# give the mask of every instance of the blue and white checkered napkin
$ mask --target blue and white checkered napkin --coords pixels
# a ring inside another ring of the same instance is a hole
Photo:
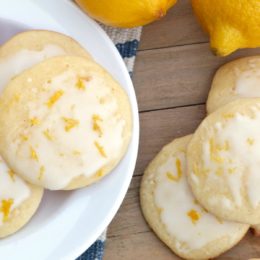
[[[141,27],[132,29],[117,29],[101,25],[107,33],[115,44],[117,48],[124,60],[131,76],[133,70],[136,53],[138,46],[141,34]],[[103,257],[105,240],[106,238],[106,229],[95,243],[85,252],[76,260],[101,260]]]

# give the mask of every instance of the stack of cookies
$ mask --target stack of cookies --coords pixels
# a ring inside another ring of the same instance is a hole
[[[188,136],[177,139],[164,147],[146,169],[142,182],[140,195],[142,209],[147,222],[159,237],[166,244],[178,255],[186,259],[209,259],[217,256],[234,246],[243,238],[251,225],[257,234],[260,228],[260,174],[260,97],[260,74],[260,56],[255,56],[233,61],[220,68],[213,79],[212,86],[207,103],[208,115],[203,121],[193,135]]]
[[[44,189],[57,190],[72,190],[87,186],[101,179],[115,168],[125,153],[131,136],[132,128],[132,118],[130,104],[127,95],[121,86],[113,79],[111,75],[95,62],[91,56],[76,42],[67,36],[55,32],[45,31],[28,31],[15,36],[0,48],[0,87],[1,91],[0,100],[0,173],[0,237],[4,237],[13,233],[27,223],[40,204]]]

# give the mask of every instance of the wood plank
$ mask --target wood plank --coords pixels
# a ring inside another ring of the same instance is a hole
[[[162,147],[164,145],[168,143],[175,138],[178,137],[193,133],[196,128],[205,116],[205,108],[203,104],[198,106],[182,107],[174,109],[161,110],[157,111],[141,113],[140,116],[140,139],[139,154],[135,171],[135,175],[141,175],[149,162],[159,151]]]
[[[256,49],[245,49],[237,52],[227,57],[217,57],[212,54],[207,43],[206,44],[188,45],[186,46],[144,51],[139,52],[136,60],[135,71],[133,79],[137,95],[140,111],[143,111],[173,107],[194,104],[204,103],[207,97],[213,75],[219,66],[233,59],[249,55],[260,54],[260,48]]]
[[[104,260],[131,260],[138,259],[147,260],[175,260],[180,259],[169,250],[152,232],[146,232],[148,233],[130,234],[124,236],[109,238],[107,239],[105,247]]]
[[[190,44],[195,43],[204,42],[208,41],[208,37],[202,30],[198,23],[196,18],[193,13],[191,5],[190,0],[179,0],[173,8],[169,10],[166,16],[162,19],[144,27],[143,30],[139,49],[141,50],[159,48],[180,45]]]
[[[132,234],[148,232],[150,231],[149,227],[146,224],[141,212],[139,204],[139,192],[141,176],[136,176],[132,179],[126,198],[121,206],[119,211],[116,217],[112,222],[109,227],[107,237],[110,238],[110,237],[127,236],[128,234]]]

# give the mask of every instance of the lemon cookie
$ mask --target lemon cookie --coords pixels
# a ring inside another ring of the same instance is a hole
[[[211,114],[205,119],[196,131],[188,147],[187,155],[188,161],[188,179],[195,196],[198,200],[205,208],[219,217],[224,219],[237,221],[250,224],[258,224],[260,217],[260,153],[259,155],[260,145],[259,131],[260,129],[260,98],[239,99],[228,104],[222,107]]]
[[[51,57],[65,55],[73,55],[91,58],[87,51],[74,40],[68,36],[52,31],[37,30],[33,31],[28,31],[18,34],[12,38],[0,47],[0,69],[1,73],[0,80],[0,90],[8,83],[10,79],[14,77],[26,69],[27,69],[40,62],[41,61]]]
[[[131,136],[132,126],[132,118],[130,104],[127,95],[120,85],[102,68],[92,61],[80,57],[66,56],[49,59],[20,74],[7,85],[0,99],[0,141],[1,145],[0,152],[6,161],[17,173],[30,182],[52,190],[67,189],[73,189],[85,186],[101,178],[113,169],[123,156],[126,150]]]
[[[214,77],[209,95],[207,102],[207,109],[208,113],[210,113],[222,106],[228,103],[241,97],[249,98],[260,97],[260,56],[251,56],[232,61],[220,67]],[[256,225],[252,227],[255,235],[260,235],[260,225]]]
[[[214,77],[207,101],[207,112],[210,113],[214,111],[220,107],[230,102],[239,98],[249,98],[260,97],[260,56],[251,56],[232,61],[226,64],[219,68]]]
[[[147,221],[151,227],[163,242],[169,246],[176,254],[186,259],[207,259],[215,257],[234,246],[244,235],[248,229],[248,225],[232,222],[222,221],[206,211],[200,206],[192,194],[186,178],[186,147],[192,135],[177,139],[164,147],[161,151],[149,165],[142,179],[140,195],[142,210]]]
[[[24,226],[30,219],[33,215],[37,209],[40,203],[43,193],[43,189],[39,187],[29,184],[24,181],[19,177],[6,165],[4,161],[0,157],[0,238],[5,237],[14,233]]]

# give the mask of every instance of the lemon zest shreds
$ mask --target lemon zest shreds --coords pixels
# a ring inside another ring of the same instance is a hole
[[[99,136],[102,136],[103,132],[99,124],[100,121],[102,121],[101,117],[98,115],[94,114],[92,118],[93,122],[93,130],[97,132],[98,132]]]
[[[14,174],[13,170],[9,169],[8,171],[8,175],[9,175],[12,181],[15,181],[15,172]]]
[[[253,145],[254,143],[254,139],[252,138],[247,138],[247,142],[249,145]]]
[[[39,172],[38,180],[42,180],[45,170],[45,167],[43,166],[41,166]]]
[[[223,114],[223,118],[226,119],[230,119],[234,118],[235,115],[232,113],[225,113],[227,114]]]
[[[67,118],[63,117],[63,119],[65,123],[65,131],[68,132],[73,128],[74,128],[79,125],[79,121],[75,119],[69,118]]]
[[[179,181],[182,175],[181,162],[181,161],[177,158],[175,162],[176,167],[177,171],[177,175],[172,174],[171,172],[167,172],[166,174],[168,179],[172,181]]]
[[[98,178],[99,177],[102,177],[104,174],[104,170],[102,168],[98,170],[96,174]]]
[[[50,132],[49,129],[47,129],[43,131],[44,136],[50,141],[54,140],[53,139],[53,137]]]
[[[50,98],[46,104],[50,109],[61,97],[64,93],[64,92],[63,90],[59,90],[55,92]]]
[[[210,147],[210,156],[211,160],[216,162],[217,163],[222,163],[224,162],[224,158],[216,154],[220,151],[227,150],[229,149],[229,143],[226,141],[224,146],[223,147],[219,145],[216,145],[215,142],[213,138],[212,137],[209,141]]]
[[[32,159],[38,161],[38,156],[36,152],[33,148],[34,147],[30,147],[31,160]]]
[[[30,118],[30,122],[31,126],[34,126],[39,125],[40,121],[39,122],[38,118],[34,117],[31,119]]]
[[[21,134],[20,137],[22,141],[28,141],[28,136]]]
[[[76,85],[75,85],[77,89],[81,90],[85,90],[86,86],[85,88],[84,80],[80,78],[79,78],[76,83]]]
[[[194,209],[190,210],[188,213],[187,211],[187,215],[191,220],[193,224],[196,224],[199,219],[200,219],[200,214],[195,210]]]
[[[103,147],[96,141],[94,143],[97,149],[102,156],[106,158],[107,156]]]
[[[7,200],[3,199],[1,203],[0,213],[1,211],[3,215],[3,222],[6,222],[8,220],[10,213],[11,206],[12,206],[14,202],[13,199],[9,199]]]

